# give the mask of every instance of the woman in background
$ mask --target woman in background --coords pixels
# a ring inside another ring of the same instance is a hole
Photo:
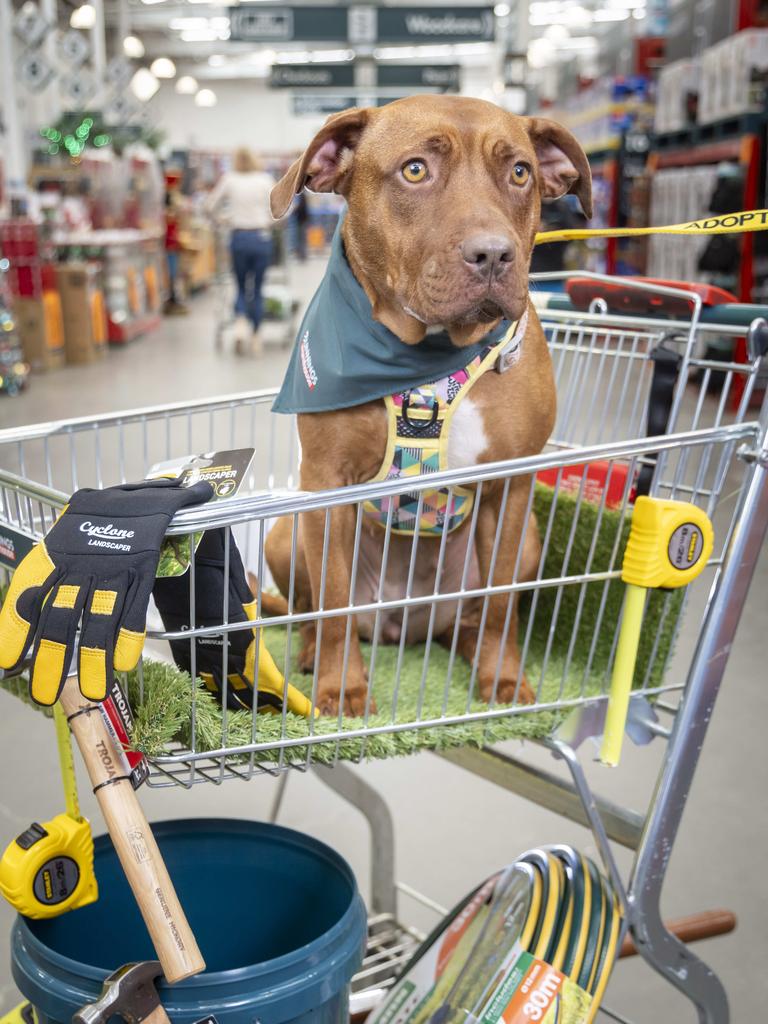
[[[247,148],[240,148],[234,153],[233,169],[222,176],[208,197],[205,208],[216,218],[225,207],[224,218],[231,228],[230,250],[237,289],[235,305],[235,351],[239,354],[258,354],[262,347],[258,332],[263,316],[262,288],[264,276],[272,258],[271,216],[269,206],[269,195],[274,183],[272,177],[263,171],[260,164]]]

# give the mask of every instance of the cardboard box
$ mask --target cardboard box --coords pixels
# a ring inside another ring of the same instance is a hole
[[[13,309],[16,326],[21,341],[24,358],[34,370],[52,369],[64,364],[65,355],[62,314],[59,296],[57,292],[45,292],[40,298],[18,297],[13,299]]]
[[[78,263],[61,264],[57,269],[57,281],[62,308],[66,357],[68,363],[80,364],[89,363],[102,356],[106,349],[107,329],[103,295],[99,286],[99,268],[96,264]]]

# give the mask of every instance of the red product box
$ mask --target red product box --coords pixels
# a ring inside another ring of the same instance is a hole
[[[604,493],[606,507],[616,509],[622,506],[627,486],[628,467],[602,460],[589,463],[581,463],[561,469],[555,468],[539,471],[536,475],[537,482],[553,488],[557,486],[560,491],[574,495],[578,494],[583,482],[583,498],[597,505],[602,502]],[[630,501],[633,497],[634,487],[630,495]]]

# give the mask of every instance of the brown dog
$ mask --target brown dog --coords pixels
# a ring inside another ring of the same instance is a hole
[[[418,345],[431,327],[443,326],[455,346],[472,346],[503,320],[515,321],[528,314],[519,360],[507,373],[483,373],[457,411],[449,438],[448,463],[451,468],[533,455],[541,451],[553,428],[556,398],[548,346],[528,295],[529,260],[539,224],[541,200],[573,192],[591,216],[591,176],[586,156],[575,138],[563,127],[547,120],[514,116],[490,103],[466,98],[422,95],[394,102],[379,109],[353,109],[331,117],[271,193],[272,215],[282,217],[301,188],[342,193],[349,204],[342,233],[347,262],[371,303],[373,317],[408,345]],[[370,481],[380,470],[387,442],[387,414],[382,400],[335,411],[298,415],[298,426],[302,448],[301,487],[310,492]],[[483,486],[475,533],[478,581],[502,585],[513,581],[531,479],[514,476],[508,492],[493,573],[489,580],[503,490],[501,483]],[[478,672],[481,695],[506,703],[515,697],[529,703],[535,696],[520,673],[516,610],[506,624],[509,596],[500,594],[489,601]],[[328,609],[349,604],[355,525],[354,506],[336,508],[331,517],[323,606]],[[302,514],[294,585],[298,610],[318,608],[324,543],[325,512]],[[346,632],[345,617],[325,618],[319,655],[318,703],[326,714],[338,710]],[[276,583],[287,595],[290,574],[291,522],[285,518],[270,532],[265,553]],[[365,706],[367,682],[356,633],[350,646],[343,690],[345,711],[359,715]],[[365,551],[380,544],[383,531],[375,524],[364,528],[358,575],[370,594],[355,589],[355,604],[377,594],[376,555]],[[385,596],[404,596],[411,541],[392,535]],[[431,592],[439,543],[429,538],[418,543],[419,564],[412,592]],[[468,540],[465,525],[450,535],[442,582],[459,577]],[[528,530],[517,578],[532,578],[540,555],[536,526]],[[432,635],[448,632],[457,609],[438,604]],[[423,639],[427,617],[414,611],[408,621],[408,642]],[[462,632],[458,650],[472,658],[477,633],[470,628]],[[311,668],[315,658],[313,638],[305,629],[302,663]],[[394,619],[380,628],[383,639],[398,639],[399,625]],[[365,635],[371,624],[356,623]]]

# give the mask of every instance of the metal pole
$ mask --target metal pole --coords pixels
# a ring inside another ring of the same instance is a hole
[[[43,44],[43,50],[48,61],[55,68],[57,63],[56,44],[56,31],[58,17],[57,6],[57,0],[41,0],[41,11],[49,27],[49,30]],[[60,92],[58,82],[58,76],[54,76],[52,81],[43,92],[42,96],[44,100],[45,110],[41,111],[43,123],[54,124],[59,118],[62,109]]]
[[[397,916],[397,891],[395,881],[394,823],[387,804],[377,790],[366,781],[363,776],[346,765],[340,763],[333,767],[322,765],[313,765],[314,773],[340,796],[358,809],[367,819],[371,833],[371,910],[375,913]]]
[[[103,0],[90,0],[95,10],[95,20],[91,35],[93,52],[92,65],[100,90],[104,83],[106,70],[106,45],[105,28],[104,7]]]
[[[13,11],[12,0],[0,0],[0,68],[3,103],[2,108],[6,131],[6,159],[8,190],[11,195],[24,193],[26,184],[27,158],[25,141],[20,116],[16,86],[13,39]]]
[[[677,715],[638,852],[629,891],[629,923],[637,949],[647,962],[693,1002],[701,1024],[728,1024],[729,1012],[726,994],[717,976],[664,926],[660,910],[661,892],[672,850],[733,641],[768,525],[768,438],[764,437],[760,449],[745,456],[754,463],[751,478],[737,520],[739,524],[727,553],[718,588],[709,605],[688,678],[685,694]]]
[[[117,11],[117,53],[123,55],[123,41],[126,36],[130,34],[130,23],[128,5],[128,0],[119,0]]]

